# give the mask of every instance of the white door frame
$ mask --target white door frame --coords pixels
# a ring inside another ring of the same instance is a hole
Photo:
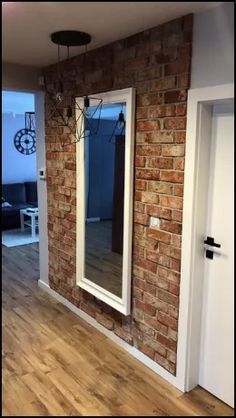
[[[208,187],[207,182],[209,166],[209,150],[211,133],[212,111],[212,105],[218,103],[226,102],[234,98],[234,84],[226,84],[222,85],[189,90],[188,97],[187,123],[184,186],[183,224],[182,245],[182,256],[180,298],[178,339],[177,362],[177,378],[184,391],[189,391],[198,385],[199,361],[201,325],[202,283],[200,279],[203,275],[203,259],[204,249],[203,243],[206,219],[207,189]]]
[[[39,218],[39,265],[40,277],[39,281],[47,284],[49,283],[48,248],[48,216],[47,193],[46,170],[46,156],[45,133],[45,93],[41,91],[34,91],[35,99],[35,117],[36,145],[37,183]],[[40,170],[43,170],[45,174],[45,179],[40,176]]]

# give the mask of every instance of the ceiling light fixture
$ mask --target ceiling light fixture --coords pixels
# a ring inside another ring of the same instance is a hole
[[[102,100],[94,97],[89,97],[87,93],[83,98],[83,108],[79,106],[79,102],[73,94],[67,94],[64,90],[63,81],[60,69],[60,47],[62,46],[67,47],[67,59],[69,59],[69,48],[72,47],[85,45],[84,64],[84,73],[85,69],[87,50],[87,44],[91,42],[91,36],[85,32],[73,31],[58,31],[51,34],[51,41],[58,45],[58,61],[57,65],[58,79],[56,83],[53,83],[51,91],[46,85],[45,87],[49,100],[49,111],[48,118],[49,124],[53,127],[63,127],[62,146],[77,142],[87,137],[91,132],[96,135],[98,128],[91,121],[94,115],[98,115],[97,119],[98,125],[100,120],[102,104]],[[93,100],[93,110],[90,109],[90,100]],[[81,117],[84,117],[83,123],[78,123]],[[94,102],[96,103],[94,107]]]

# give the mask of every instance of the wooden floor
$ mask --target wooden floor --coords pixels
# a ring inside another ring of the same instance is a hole
[[[183,394],[147,368],[102,334],[38,288],[37,283],[39,274],[38,267],[38,243],[24,246],[12,248],[3,247],[3,412],[3,416],[81,416],[139,416],[233,416],[233,410],[199,387],[187,394]]]
[[[86,244],[85,271],[85,277],[118,297],[122,297],[122,264],[123,256],[112,251],[112,221],[107,220],[105,221],[87,223],[86,226],[85,240]]]

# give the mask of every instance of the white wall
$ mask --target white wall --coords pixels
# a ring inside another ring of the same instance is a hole
[[[223,84],[234,83],[234,6],[233,2],[227,2],[221,5],[204,12],[198,13],[194,15],[193,48],[191,78],[191,89],[196,88]]]
[[[26,155],[21,154],[14,146],[14,135],[20,130],[25,128],[25,111],[34,111],[34,94],[17,92],[3,91],[2,94],[2,183],[14,183],[28,181],[36,181],[36,154]]]
[[[2,116],[2,183],[20,183],[26,181],[36,181],[36,153],[29,155],[23,155],[15,148],[14,143],[14,136],[19,130],[24,128],[25,124],[25,118],[24,114],[3,113]]]

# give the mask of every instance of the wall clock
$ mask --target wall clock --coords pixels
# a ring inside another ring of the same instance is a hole
[[[14,137],[14,143],[15,147],[18,151],[24,155],[29,155],[33,154],[36,150],[36,146],[35,133],[34,131],[30,131],[27,129],[22,129],[18,131],[17,132]]]

